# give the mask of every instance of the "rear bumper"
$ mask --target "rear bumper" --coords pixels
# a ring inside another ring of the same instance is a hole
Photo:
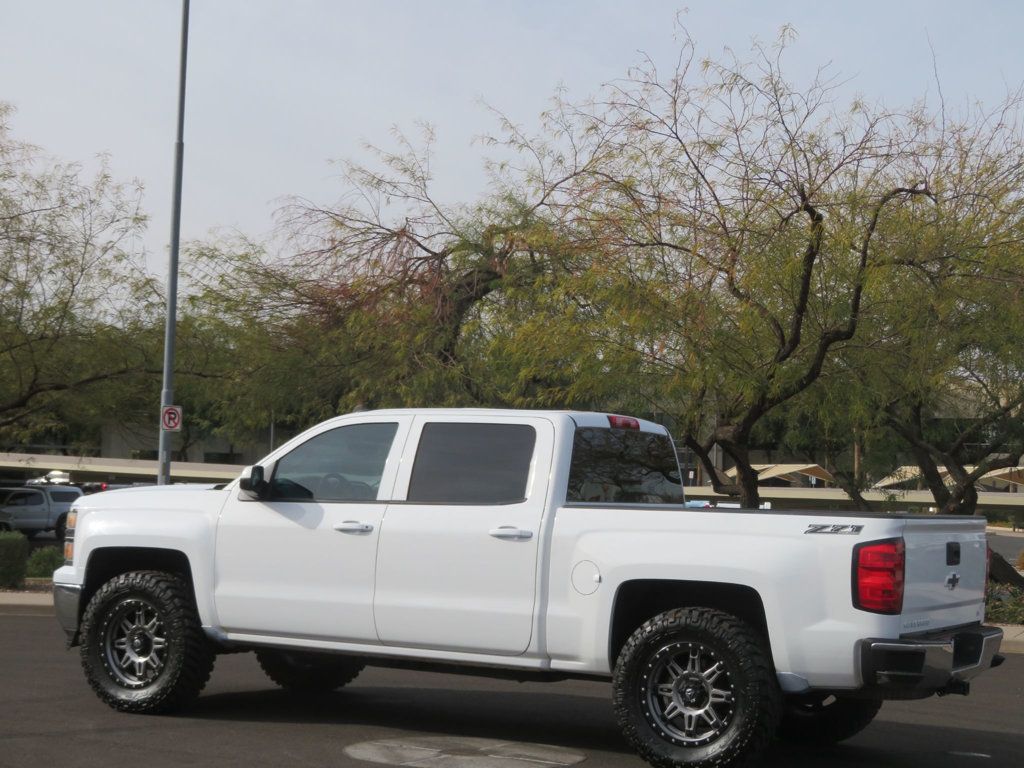
[[[887,639],[864,639],[860,643],[861,670],[865,691],[886,698],[913,698],[954,693],[965,694],[969,692],[969,681],[986,670],[1002,663],[1003,657],[997,654],[1004,634],[998,627],[978,625],[968,627],[903,637],[897,640]]]

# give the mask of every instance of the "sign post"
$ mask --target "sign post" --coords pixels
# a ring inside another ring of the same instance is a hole
[[[177,121],[177,137],[175,149],[171,236],[167,284],[167,305],[166,312],[162,390],[161,395],[161,429],[159,435],[158,466],[157,484],[170,484],[170,458],[171,452],[170,431],[180,431],[180,407],[177,411],[178,415],[177,428],[169,429],[164,418],[173,400],[173,371],[175,351],[177,292],[183,156],[184,146],[183,139],[188,37],[189,0],[182,0],[182,18]]]

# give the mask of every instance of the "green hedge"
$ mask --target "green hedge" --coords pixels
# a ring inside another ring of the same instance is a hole
[[[34,551],[28,559],[26,576],[36,578],[51,578],[54,571],[63,565],[64,558],[60,547],[45,546]]]
[[[23,585],[29,552],[29,543],[27,538],[19,532],[0,532],[0,588],[19,588]]]

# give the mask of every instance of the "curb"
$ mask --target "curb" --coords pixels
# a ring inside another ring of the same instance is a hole
[[[1000,653],[1007,653],[1024,654],[1024,626],[1020,625],[994,625],[1003,629],[1004,637],[1000,649]]]
[[[53,607],[53,593],[48,591],[46,592],[0,592],[0,606],[33,607]]]

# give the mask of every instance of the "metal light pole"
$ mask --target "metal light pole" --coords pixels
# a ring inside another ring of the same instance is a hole
[[[170,451],[171,433],[166,427],[163,416],[164,408],[173,404],[173,371],[175,355],[177,294],[183,158],[184,145],[183,140],[189,10],[189,0],[183,0],[180,57],[177,127],[176,139],[170,249],[168,271],[162,392],[161,397],[161,421],[159,437],[159,465],[157,482],[162,485],[170,483]]]

